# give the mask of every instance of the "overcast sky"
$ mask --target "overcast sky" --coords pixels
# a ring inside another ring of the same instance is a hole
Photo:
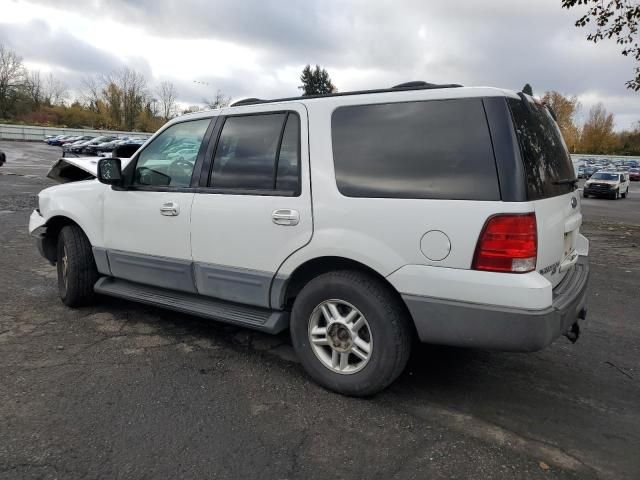
[[[616,116],[616,128],[625,128],[640,120],[640,94],[625,89],[624,82],[633,76],[633,60],[621,56],[615,43],[593,45],[585,40],[586,31],[573,27],[580,10],[562,10],[560,0],[406,0],[355,0],[350,2],[339,0],[54,0],[0,0],[0,41],[23,57],[28,67],[52,72],[75,89],[84,75],[109,72],[126,64],[146,75],[151,87],[164,79],[176,83],[181,103],[196,105],[219,89],[235,98],[250,96],[264,98],[298,95],[299,75],[304,64],[319,64],[326,68],[339,91],[386,87],[409,80],[495,86],[519,90],[529,81],[538,96],[550,88],[569,95],[579,95],[583,117],[591,106],[601,100]]]

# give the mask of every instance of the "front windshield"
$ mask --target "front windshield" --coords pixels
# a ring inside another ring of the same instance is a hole
[[[591,178],[596,180],[600,180],[617,181],[619,177],[618,176],[617,174],[609,173],[599,172],[594,174]]]

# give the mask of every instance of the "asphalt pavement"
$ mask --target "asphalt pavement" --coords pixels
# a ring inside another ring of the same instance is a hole
[[[95,306],[73,310],[63,306],[57,296],[55,269],[39,256],[26,228],[36,192],[52,184],[44,175],[61,150],[41,144],[0,141],[0,149],[7,153],[8,163],[0,169],[0,330],[0,479],[109,478],[403,478],[429,479],[472,478],[569,478],[640,479],[640,211],[640,183],[633,184],[628,200],[583,199],[584,233],[590,238],[592,274],[589,290],[589,315],[575,346],[562,337],[542,352],[518,354],[419,345],[401,379],[384,392],[370,399],[352,399],[323,390],[308,378],[297,361],[286,334],[275,337],[125,301],[103,298]]]

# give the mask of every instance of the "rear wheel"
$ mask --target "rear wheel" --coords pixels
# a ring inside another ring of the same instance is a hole
[[[588,198],[589,196],[588,194],[583,191],[583,198]]]
[[[62,228],[58,236],[57,253],[57,267],[59,295],[63,303],[71,308],[91,303],[95,296],[93,287],[99,276],[96,266],[90,242],[82,230],[77,225],[70,225]]]
[[[403,370],[410,355],[411,343],[411,330],[406,309],[399,298],[381,280],[363,273],[352,271],[337,271],[321,275],[307,284],[295,300],[292,313],[291,334],[293,345],[305,369],[314,380],[324,387],[343,394],[355,396],[365,396],[377,393],[393,382]]]
[[[628,186],[627,188],[623,194],[622,193],[622,198],[626,198],[628,194]]]

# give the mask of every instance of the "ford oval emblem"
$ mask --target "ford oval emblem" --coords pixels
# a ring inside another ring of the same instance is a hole
[[[572,208],[576,208],[578,203],[576,198],[574,195],[571,199],[571,204]]]

